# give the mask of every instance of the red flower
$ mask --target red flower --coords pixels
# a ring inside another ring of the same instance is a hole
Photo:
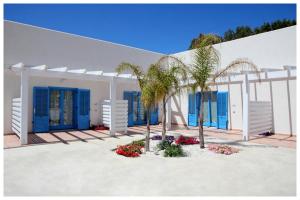
[[[175,142],[177,144],[188,145],[195,144],[199,144],[199,141],[194,137],[189,137],[185,136],[187,137],[181,135]]]
[[[128,157],[137,157],[142,153],[141,149],[144,148],[138,145],[132,144],[133,145],[128,145],[118,146],[118,147],[116,151],[117,154],[122,155]]]

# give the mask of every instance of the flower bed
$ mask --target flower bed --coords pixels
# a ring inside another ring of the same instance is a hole
[[[143,147],[139,145],[133,144],[129,145],[126,145],[120,146],[119,145],[116,151],[117,154],[122,155],[126,157],[137,157],[142,153],[142,149]]]
[[[199,144],[199,142],[195,137],[191,137],[183,136],[181,135],[175,142],[176,144],[189,145],[195,144]]]
[[[209,150],[214,152],[217,153],[221,154],[230,155],[234,153],[238,153],[239,151],[239,149],[224,145],[216,144],[209,144],[208,147]]]

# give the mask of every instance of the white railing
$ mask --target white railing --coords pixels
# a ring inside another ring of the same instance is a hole
[[[114,127],[115,127],[115,131],[123,131],[127,132],[128,120],[128,101],[126,100],[116,100],[115,107],[115,120],[112,120],[115,122]],[[104,126],[111,128],[112,124],[111,123],[111,105],[110,100],[104,100],[102,106],[102,119]]]
[[[16,133],[20,138],[21,136],[21,98],[15,98],[13,99],[12,100],[12,115],[11,119],[12,121],[11,127],[13,132]]]
[[[272,107],[271,102],[257,101],[250,101],[249,104],[249,111],[248,115],[249,119],[249,134],[259,134],[269,132],[273,131],[272,130],[273,125],[272,122]]]

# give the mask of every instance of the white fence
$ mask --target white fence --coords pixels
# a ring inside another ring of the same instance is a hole
[[[115,118],[114,123],[115,121],[114,128],[115,126],[115,131],[123,131],[127,132],[128,120],[128,101],[126,100],[116,100],[115,110],[115,114],[114,116]],[[111,105],[110,100],[104,100],[103,104],[102,105],[102,117],[104,126],[111,128]]]
[[[21,136],[21,98],[16,98],[12,99],[12,118],[11,116],[12,122],[12,131],[18,135],[20,138]]]
[[[273,127],[272,120],[272,107],[271,102],[255,101],[250,101],[249,104],[249,129],[249,134],[257,134],[269,132],[272,130],[272,125]]]

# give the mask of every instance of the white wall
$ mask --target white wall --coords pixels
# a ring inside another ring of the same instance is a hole
[[[105,72],[114,72],[116,67],[122,62],[128,62],[139,65],[145,69],[151,64],[157,61],[163,54],[126,46],[104,41],[56,31],[41,28],[9,21],[4,21],[4,62],[6,67],[19,62],[22,62],[26,65],[40,65],[45,64],[50,67],[57,67],[66,66],[74,69],[79,68],[94,69],[101,70]]]
[[[296,66],[296,26],[289,27],[247,37],[214,45],[213,45],[215,49],[219,52],[220,58],[220,67],[224,67],[234,60],[238,58],[248,58],[253,62],[260,68],[280,68],[284,65],[289,65]],[[172,55],[180,58],[187,64],[191,64],[193,61],[193,50],[188,51],[183,51]]]

